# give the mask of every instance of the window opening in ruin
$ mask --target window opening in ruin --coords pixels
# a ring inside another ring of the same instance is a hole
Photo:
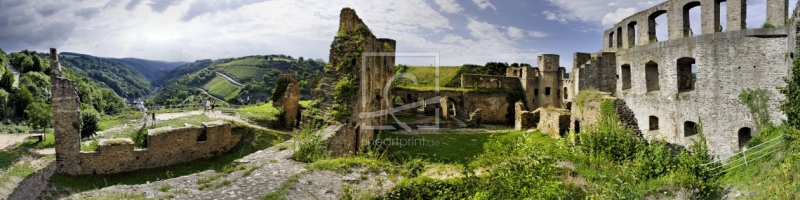
[[[691,121],[685,121],[684,124],[684,137],[689,137],[693,136],[697,134],[696,123]]]
[[[700,14],[701,10],[700,1],[693,1],[695,2],[690,2],[683,6],[683,37],[691,37],[697,35],[702,35],[701,24],[701,18]]]
[[[538,96],[539,89],[538,91],[538,89],[534,89],[534,96]]]
[[[666,41],[668,38],[668,19],[666,10],[660,10],[655,12],[648,17],[648,43],[654,43],[660,41]]]
[[[514,70],[513,73],[514,76],[517,76],[518,74],[517,70]]]
[[[715,0],[716,8],[719,11],[717,20],[716,20],[715,24],[719,24],[719,26],[714,28],[715,32],[722,32],[726,29],[727,25],[727,4],[726,0]]]
[[[550,95],[551,88],[550,87],[546,87],[545,94],[546,95]]]
[[[748,144],[746,143],[752,139],[752,129],[748,127],[744,127],[738,130],[738,144],[740,148],[744,147]]]
[[[611,32],[608,39],[609,41],[609,47],[614,47],[615,41],[615,33],[613,32]]]
[[[567,88],[568,87],[564,87],[563,92],[563,97],[564,99],[568,99]]]
[[[755,13],[766,13],[767,9],[766,0],[761,0],[757,1],[753,0],[748,0],[750,1],[746,1],[746,11],[742,15],[746,17],[745,19],[745,27],[748,29],[759,29],[763,26],[766,21],[766,14],[762,15],[755,15]],[[793,12],[788,12],[791,13]]]
[[[557,99],[560,99],[562,95],[561,96],[561,91],[559,88],[556,93],[557,95]]]
[[[580,121],[576,121],[578,120],[574,121],[574,127],[573,129],[574,133],[580,133]]]
[[[696,74],[692,71],[696,71],[695,58],[685,57],[677,60],[677,84],[678,92],[686,92],[691,91],[695,89],[694,84],[696,81]]]
[[[654,131],[659,129],[659,121],[658,117],[654,116],[649,116],[649,130]]]
[[[629,64],[625,64],[621,66],[622,85],[622,90],[626,90],[631,88],[631,68]]]
[[[205,128],[197,138],[197,142],[203,142],[207,141],[207,131]]]
[[[632,21],[627,25],[627,29],[628,35],[627,33],[628,39],[628,48],[631,48],[636,46],[638,41],[637,34],[638,26],[636,21]]]
[[[569,110],[570,111],[571,111],[572,103],[573,102],[567,102],[565,105],[565,109]]]
[[[622,27],[618,27],[617,29],[616,40],[616,46],[617,48],[621,48],[622,46]]]
[[[656,91],[660,90],[660,84],[659,82],[660,78],[658,68],[658,64],[652,61],[649,61],[649,62],[645,64],[645,75],[647,92]]]

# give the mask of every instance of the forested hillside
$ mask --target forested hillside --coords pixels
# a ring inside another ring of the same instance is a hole
[[[76,72],[84,75],[103,83],[109,87],[120,96],[124,98],[133,99],[146,97],[151,92],[151,81],[147,79],[144,75],[131,66],[116,62],[106,59],[87,55],[77,54],[62,54],[59,58],[63,66],[74,67]]]
[[[296,59],[286,55],[257,55],[235,58],[229,58],[214,60],[201,60],[181,66],[164,76],[159,83],[165,85],[165,89],[149,99],[153,103],[161,105],[186,103],[186,99],[203,91],[218,99],[235,104],[243,104],[270,101],[276,80],[279,74],[287,73],[294,74],[299,81],[302,96],[310,97],[310,79],[321,76],[323,67],[326,63],[322,60],[313,60],[300,57]],[[233,80],[229,80],[220,74],[230,77]],[[234,81],[243,84],[240,86],[233,83]]]
[[[155,83],[165,75],[169,72],[187,63],[188,62],[176,62],[154,61],[135,58],[104,58],[106,59],[130,66],[132,67],[141,73],[153,83]],[[62,55],[65,53],[61,53]]]
[[[50,63],[47,54],[40,54],[34,51],[26,51],[11,53],[7,59],[6,54],[0,50],[0,71],[4,72],[0,79],[0,119],[7,123],[25,124],[34,129],[51,128],[53,122],[49,73],[50,69]],[[82,131],[88,134],[94,132],[97,128],[97,123],[102,115],[117,113],[126,106],[123,102],[106,84],[98,82],[86,76],[84,71],[76,68],[72,64],[62,65],[65,76],[73,81],[77,88],[81,103],[81,118],[83,122]],[[13,86],[14,76],[7,65],[7,60],[20,71],[18,86]]]

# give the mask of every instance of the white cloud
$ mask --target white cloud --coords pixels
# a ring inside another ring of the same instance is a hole
[[[538,38],[545,37],[549,36],[550,34],[544,32],[538,31],[529,31],[528,34],[529,36]]]
[[[525,37],[526,36],[524,31],[523,30],[512,26],[508,26],[507,28],[507,32],[508,36],[514,39],[521,39]]]
[[[435,3],[439,6],[441,10],[447,13],[454,14],[462,12],[464,9],[454,0],[435,0]]]
[[[547,21],[548,20],[558,21],[562,23],[566,23],[567,22],[565,18],[558,15],[565,15],[562,13],[558,13],[558,14],[554,12],[545,10],[547,11],[545,11],[541,12],[546,16]]]
[[[629,8],[620,8],[615,11],[616,12],[609,13],[604,16],[603,17],[601,21],[602,25],[608,27],[612,26],[617,23],[618,23],[624,19],[636,13],[637,11],[636,9],[632,7],[627,7]]]
[[[492,8],[493,10],[497,10],[495,6],[488,0],[472,0],[480,9],[481,10],[485,10],[487,8]]]

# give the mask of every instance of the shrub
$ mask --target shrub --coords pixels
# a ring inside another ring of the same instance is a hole
[[[786,99],[780,101],[780,110],[785,114],[787,118],[786,123],[791,126],[796,127],[800,127],[800,55],[799,57],[794,58],[792,67],[791,68],[789,76],[785,77],[783,79],[786,84],[785,86],[779,86],[778,89],[780,93],[784,95]]]
[[[144,127],[142,127],[142,128],[132,133],[131,139],[133,140],[135,149],[136,148],[148,148],[147,145],[147,138],[148,132],[146,128]]]
[[[89,137],[94,135],[97,130],[99,130],[98,124],[101,119],[100,114],[95,111],[91,110],[93,111],[85,112],[81,112],[81,114],[80,118],[82,122],[81,133],[81,138],[84,138]]]
[[[299,134],[294,138],[294,149],[295,151],[292,157],[295,161],[306,163],[310,163],[326,158],[330,153],[329,146],[329,142],[323,139],[319,132],[313,129],[306,128]]]
[[[636,160],[634,164],[638,177],[649,179],[657,178],[670,172],[677,168],[677,157],[671,150],[665,141],[655,141],[649,145],[641,145],[636,155]]]
[[[766,94],[767,90],[763,89],[752,89],[746,88],[740,93],[739,98],[740,103],[746,105],[749,109],[750,113],[754,120],[755,124],[756,131],[759,131],[766,126],[771,126],[770,117],[767,107],[769,100],[769,96]]]
[[[700,199],[704,199],[709,198],[721,192],[718,181],[719,177],[720,177],[718,173],[723,169],[717,167],[721,165],[719,162],[715,163],[710,163],[715,160],[709,153],[706,139],[702,130],[702,121],[699,121],[696,126],[699,139],[695,141],[689,148],[690,152],[682,152],[679,157],[678,165],[681,172],[689,175],[692,188],[696,190],[695,195]]]
[[[764,22],[766,23],[762,24],[762,28],[766,28],[764,29],[771,28],[776,28],[774,25],[768,22]]]
[[[579,135],[579,139],[582,143],[583,151],[588,154],[596,156],[604,156],[612,160],[619,162],[627,160],[632,160],[635,156],[637,146],[644,144],[643,140],[633,135],[633,131],[624,127],[620,126],[619,119],[615,112],[615,103],[611,100],[605,100],[601,105],[601,109],[600,118],[596,126],[590,127],[588,133]]]

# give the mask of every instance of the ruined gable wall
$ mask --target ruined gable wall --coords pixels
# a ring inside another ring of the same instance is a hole
[[[339,30],[331,46],[329,61],[330,65],[325,69],[325,73],[315,93],[320,103],[315,108],[319,109],[324,116],[322,120],[329,124],[340,124],[344,125],[341,130],[331,137],[331,149],[333,155],[340,155],[351,154],[361,150],[374,136],[371,127],[381,125],[386,121],[386,116],[373,116],[361,118],[359,114],[379,111],[390,107],[386,101],[389,95],[384,94],[384,89],[388,80],[394,73],[394,56],[396,41],[389,39],[380,39],[374,36],[369,29],[351,8],[343,8],[340,14]],[[389,85],[387,92],[394,86]],[[346,92],[337,94],[337,90]]]
[[[50,48],[50,61],[52,66],[50,75],[51,81],[51,98],[53,111],[54,127],[57,172],[67,174],[77,174],[80,170],[80,161],[76,156],[80,150],[80,102],[75,85],[72,81],[63,76],[58,58],[58,53],[55,48]]]
[[[80,161],[78,167],[79,171],[68,174],[110,174],[171,165],[190,161],[201,158],[212,157],[229,151],[241,140],[241,136],[231,135],[231,124],[226,122],[203,123],[203,126],[185,127],[173,129],[169,127],[149,130],[147,135],[148,149],[134,150],[134,143],[128,137],[124,140],[112,143],[101,143],[95,152],[83,152],[77,153],[76,159]],[[206,141],[198,141],[200,135],[206,133]]]

